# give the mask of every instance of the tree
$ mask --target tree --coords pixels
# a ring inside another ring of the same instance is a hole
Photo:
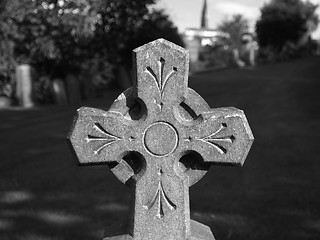
[[[155,0],[101,0],[97,11],[100,17],[100,20],[96,26],[95,37],[93,44],[100,52],[103,48],[108,54],[111,62],[116,65],[126,65],[130,64],[131,58],[132,44],[136,38],[138,30],[141,26],[144,20],[149,13],[148,6],[154,4]]]
[[[261,9],[261,16],[256,25],[256,29],[259,45],[262,47],[270,47],[280,52],[286,44],[297,44],[301,39],[315,30],[318,23],[318,17],[315,12],[317,6],[309,2],[304,2],[300,0],[273,0],[269,3],[264,5]]]
[[[25,0],[23,1],[17,0],[8,1],[1,15],[0,35],[5,37],[4,41],[14,43],[14,59],[19,63],[29,63],[35,65],[51,76],[59,74],[63,77],[68,72],[73,71],[78,72],[85,60],[98,55],[97,59],[101,59],[115,63],[124,62],[123,52],[126,52],[126,48],[133,39],[138,28],[141,24],[145,15],[149,14],[148,5],[154,3],[154,0]],[[0,10],[2,6],[0,3]]]
[[[234,48],[239,48],[241,43],[241,37],[244,33],[248,32],[249,24],[248,25],[248,20],[245,18],[240,14],[236,14],[231,17],[231,19],[226,19],[222,21],[223,22],[219,24],[217,28],[221,31],[229,34],[230,38],[229,39],[229,45]]]
[[[2,24],[0,29],[1,35],[6,37],[4,41],[13,43],[13,57],[18,64],[25,63],[36,65],[50,75],[62,72],[58,69],[68,69],[72,66],[76,67],[86,56],[88,52],[81,50],[86,42],[82,38],[90,39],[93,35],[93,27],[97,20],[94,16],[93,10],[87,5],[88,1],[83,1],[79,4],[75,1],[70,0],[66,1],[62,0],[57,1],[25,0],[23,1],[13,0],[8,2],[5,10],[2,15]]]
[[[132,49],[158,37],[164,37],[182,46],[183,43],[178,33],[177,29],[167,15],[162,11],[149,10],[149,6],[155,3],[155,0],[26,0],[22,1],[13,0],[8,2],[4,16],[4,25],[0,29],[15,45],[15,59],[19,62],[29,63],[45,67],[48,72],[50,68],[54,73],[68,71],[73,68],[77,71],[83,61],[94,56],[105,58],[115,65],[126,65],[130,66]]]
[[[0,15],[5,9],[6,5],[8,1],[9,0],[0,0]]]
[[[138,32],[138,36],[143,36],[139,40],[141,41],[136,43],[137,47],[145,43],[155,40],[159,38],[164,38],[180,46],[184,47],[184,43],[181,37],[178,32],[177,28],[163,9],[158,10],[154,10],[149,13],[145,18]]]
[[[57,77],[63,78],[70,73],[88,73],[90,68],[94,69],[92,73],[98,75],[97,69],[102,72],[106,69],[115,69],[119,66],[131,67],[131,57],[132,49],[159,37],[163,37],[176,43],[182,45],[183,43],[178,33],[177,29],[167,15],[162,11],[151,10],[150,5],[154,4],[156,0],[23,0],[0,0],[0,64],[8,54],[16,64],[28,63],[36,67],[40,76],[47,76],[52,79]],[[7,49],[8,43],[11,47],[11,51],[1,51]]]
[[[133,40],[128,42],[127,46],[126,59],[131,60],[131,53],[133,49],[149,42],[155,40],[159,38],[163,38],[176,44],[180,46],[184,47],[184,43],[182,37],[179,35],[177,27],[174,24],[170,19],[168,15],[161,8],[160,10],[153,10],[148,13],[144,18],[139,27],[138,27]],[[131,62],[127,63],[131,66]]]

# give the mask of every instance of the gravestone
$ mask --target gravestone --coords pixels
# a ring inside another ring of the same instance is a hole
[[[18,65],[16,69],[16,94],[19,104],[23,107],[30,107],[34,106],[33,97],[33,87],[32,72],[32,68],[30,65],[26,64],[21,64],[23,65]]]
[[[52,83],[52,90],[54,98],[55,103],[60,105],[64,105],[67,104],[67,97],[64,84],[62,80],[60,79],[54,79]]]
[[[157,240],[163,239],[178,240],[212,240],[214,237],[209,227],[190,219],[189,198],[189,187],[201,179],[212,164],[225,164],[242,165],[253,142],[253,136],[243,111],[233,108],[225,108],[211,109],[202,97],[187,86],[188,78],[188,51],[163,39],[159,39],[134,50],[134,67],[135,73],[134,86],[121,94],[114,102],[108,111],[84,107],[79,109],[68,139],[80,165],[97,164],[105,163],[109,166],[116,177],[134,190],[131,208],[131,214],[126,222],[121,225],[109,228],[105,233],[104,240],[114,239]]]

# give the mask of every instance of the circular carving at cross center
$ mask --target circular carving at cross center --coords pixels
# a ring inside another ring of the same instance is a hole
[[[145,130],[144,137],[144,144],[147,151],[151,154],[157,156],[166,156],[170,154],[176,149],[178,142],[178,134],[176,130],[171,124],[164,122],[157,122],[152,124]]]

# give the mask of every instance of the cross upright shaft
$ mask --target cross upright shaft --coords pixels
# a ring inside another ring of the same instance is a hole
[[[214,239],[213,235],[208,227],[194,221],[190,221],[189,198],[189,187],[201,179],[212,163],[220,163],[242,165],[253,142],[253,136],[243,111],[233,108],[211,109],[205,101],[193,90],[187,87],[188,75],[188,51],[163,39],[159,39],[134,50],[135,72],[134,87],[127,90],[118,97],[107,112],[90,108],[80,108],[72,129],[68,137],[80,164],[106,163],[119,180],[129,185],[135,189],[134,200],[132,204],[132,214],[129,218],[128,222],[119,229],[106,230],[105,239],[120,239],[153,240],[168,239],[172,240],[199,239]],[[192,159],[185,158],[186,155],[197,157]]]

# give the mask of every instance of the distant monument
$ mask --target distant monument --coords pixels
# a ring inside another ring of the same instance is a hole
[[[187,49],[189,49],[191,66],[196,63],[199,62],[199,58],[201,51],[203,51],[206,46],[214,46],[219,39],[224,38],[229,38],[229,34],[214,29],[210,29],[208,26],[207,2],[208,1],[204,0],[201,17],[201,24],[200,28],[187,28],[184,33],[184,41]]]
[[[243,33],[240,40],[241,42],[238,48],[235,48],[233,51],[234,58],[234,62],[237,66],[241,68],[246,67],[254,67],[256,64],[256,55],[258,48],[258,44],[256,40],[254,40],[254,36],[253,34],[249,32],[244,32],[246,33]]]

